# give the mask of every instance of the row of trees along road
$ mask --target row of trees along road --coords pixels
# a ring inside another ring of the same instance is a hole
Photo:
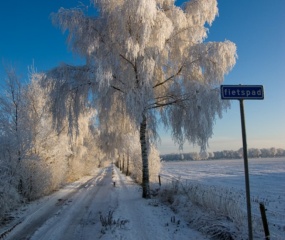
[[[118,162],[122,170],[141,183],[142,163],[140,153],[139,132],[132,129],[128,119],[121,115],[119,119],[109,118],[115,120],[108,124],[100,123],[100,130],[96,125],[96,111],[90,107],[81,112],[75,124],[68,124],[68,120],[74,119],[68,116],[64,119],[61,128],[55,129],[54,120],[50,111],[52,101],[49,97],[51,89],[42,87],[41,82],[43,75],[33,72],[29,77],[28,83],[22,84],[14,69],[7,68],[6,82],[0,90],[0,218],[0,222],[4,223],[9,218],[5,217],[8,211],[15,208],[24,202],[36,199],[55,191],[67,183],[76,180],[84,175],[93,174],[93,170],[106,164],[110,164],[110,160],[119,155]],[[150,179],[154,181],[160,169],[160,156],[152,143],[150,147],[149,162],[151,168]],[[120,122],[121,131],[114,131]],[[107,113],[112,115],[112,110]]]
[[[98,166],[104,158],[104,154],[100,149],[97,143],[98,135],[93,127],[92,118],[94,114],[94,110],[90,109],[78,117],[78,127],[79,131],[76,135],[68,136],[69,129],[65,126],[55,131],[51,114],[48,109],[48,98],[49,94],[48,90],[41,87],[39,79],[43,76],[34,72],[30,76],[30,80],[29,84],[22,84],[14,69],[7,68],[6,84],[1,87],[0,94],[0,207],[0,223],[4,219],[5,213],[22,202],[32,200],[48,194],[57,189],[67,182],[73,181],[84,175],[91,173],[91,169]]]
[[[91,101],[93,107],[97,109],[99,122],[111,123],[123,113],[125,117],[129,119],[135,131],[139,131],[142,160],[142,174],[143,198],[150,197],[148,155],[150,142],[157,140],[157,128],[159,121],[167,128],[171,129],[173,139],[181,146],[185,140],[200,145],[202,149],[206,148],[208,138],[212,135],[213,123],[216,115],[221,116],[223,110],[229,106],[228,102],[220,100],[218,87],[223,80],[224,76],[234,65],[236,61],[236,45],[230,41],[220,42],[206,42],[207,32],[205,25],[210,26],[218,13],[217,0],[195,0],[187,2],[181,7],[176,6],[173,0],[94,0],[95,14],[83,9],[61,9],[52,15],[53,24],[60,26],[63,31],[68,31],[68,42],[73,51],[86,59],[86,64],[82,66],[76,66],[62,65],[46,73],[42,81],[50,86],[53,103],[53,112],[58,126],[62,126],[62,121],[67,115],[71,116],[69,124],[76,123],[78,116]],[[118,128],[112,131],[120,131],[121,125],[117,124]]]

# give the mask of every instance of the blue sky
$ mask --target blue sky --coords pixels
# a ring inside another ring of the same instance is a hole
[[[263,85],[265,90],[265,100],[249,100],[244,102],[245,108],[248,147],[266,148],[273,147],[285,148],[285,35],[285,0],[241,0],[237,1],[229,0],[218,0],[219,15],[209,29],[209,37],[206,41],[219,41],[230,40],[236,43],[238,51],[238,60],[236,66],[225,78],[224,84],[234,84]],[[0,55],[1,63],[15,66],[22,78],[27,79],[28,68],[33,62],[38,71],[44,71],[56,66],[62,62],[73,64],[80,63],[80,59],[69,51],[66,43],[66,39],[59,29],[53,26],[49,17],[51,12],[55,12],[61,7],[69,8],[79,5],[77,0],[68,0],[45,1],[28,0],[26,1],[2,1],[0,11]],[[222,119],[217,119],[213,136],[209,142],[209,151],[228,149],[237,150],[242,146],[239,105],[239,101],[232,101],[232,108],[225,113]],[[162,153],[177,152],[179,147],[170,141],[169,134],[161,133],[162,142],[159,148]],[[199,149],[185,143],[184,152],[189,152]],[[0,64],[0,79],[4,78],[4,71],[3,64]],[[178,5],[184,1],[177,1]],[[89,4],[88,0],[83,2]]]

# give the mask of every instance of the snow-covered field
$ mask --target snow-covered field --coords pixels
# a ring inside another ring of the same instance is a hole
[[[231,218],[234,218],[246,227],[247,223],[246,215],[241,213],[246,213],[245,181],[243,159],[239,160],[228,160],[196,161],[164,162],[163,165],[161,175],[162,186],[174,179],[179,180],[183,186],[193,189],[197,189],[196,196],[191,195],[192,201],[196,201],[204,207],[218,212],[221,204],[231,206],[230,209],[221,209],[222,213],[232,215]],[[269,228],[272,239],[285,239],[285,158],[274,158],[272,159],[249,159],[251,201],[253,224],[253,228],[257,236],[262,236],[263,229],[260,216],[259,203],[265,203],[266,211]],[[241,212],[236,209],[233,211],[234,206],[241,208]]]

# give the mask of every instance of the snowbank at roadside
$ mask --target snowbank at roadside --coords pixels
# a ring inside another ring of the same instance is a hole
[[[140,186],[135,183],[131,178],[121,174],[119,170],[114,166],[113,176],[113,180],[115,183],[114,192],[112,193],[118,197],[118,203],[117,207],[114,211],[112,218],[117,224],[106,229],[105,234],[102,239],[108,240],[112,239],[141,240],[187,240],[191,239],[196,240],[204,240],[209,239],[200,233],[190,228],[188,224],[178,215],[171,210],[168,206],[164,205],[155,199],[142,199],[142,194]]]

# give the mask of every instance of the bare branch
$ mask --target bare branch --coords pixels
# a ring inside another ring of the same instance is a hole
[[[135,63],[134,65],[131,61],[121,54],[119,56],[122,58],[130,64],[131,64],[134,69],[136,68]]]
[[[112,85],[111,86],[112,88],[119,91],[123,93],[125,93],[125,92],[121,90],[122,89],[116,87]]]
[[[157,84],[152,87],[155,88],[164,84],[169,81],[173,79],[177,76],[180,75],[181,72],[184,67],[184,64],[182,64],[182,65],[177,72],[178,73],[176,73],[169,77],[165,80],[163,82],[157,83]],[[189,63],[188,65],[190,65],[194,63],[199,60],[201,59],[199,58],[198,58],[194,60]]]
[[[182,65],[176,74],[173,75],[168,78],[162,82],[157,84],[152,87],[155,88],[159,86],[164,84],[175,77],[179,75],[183,68],[183,65]]]
[[[116,81],[117,80],[124,85],[126,84],[122,81],[122,80],[117,78],[116,75],[113,75],[113,77]]]
[[[172,95],[157,98],[156,97],[157,101],[151,104],[148,108],[148,109],[152,109],[159,108],[172,105],[174,104],[178,104],[192,99],[194,97],[188,93],[189,94],[183,94],[178,96]],[[159,99],[161,100],[158,100]]]
[[[171,39],[184,32],[192,28],[196,28],[198,26],[196,25],[192,25],[194,26],[189,26],[184,28],[179,31],[178,31],[170,36],[170,38],[166,39],[165,43],[166,41],[166,43],[170,41]]]

